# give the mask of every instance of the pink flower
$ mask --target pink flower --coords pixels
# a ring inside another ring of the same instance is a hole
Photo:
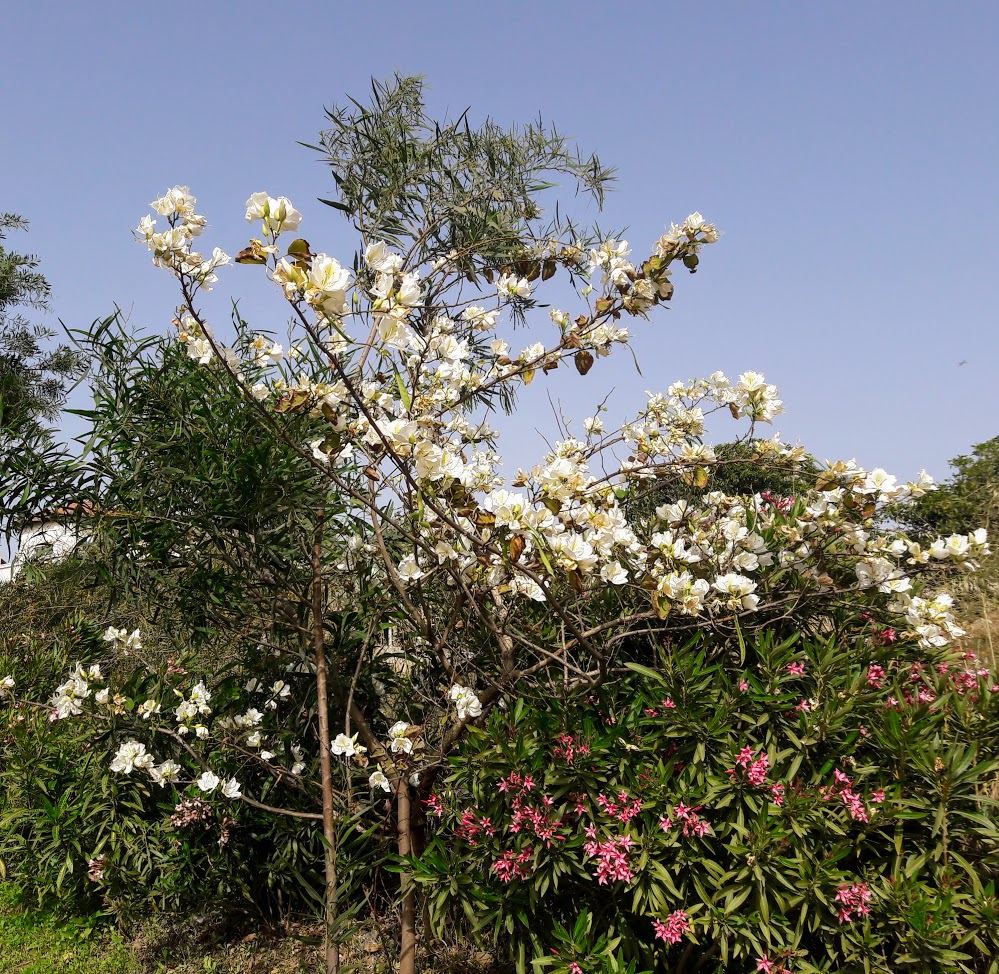
[[[884,668],[876,664],[871,664],[868,668],[866,677],[868,685],[875,689],[879,689],[884,686],[885,673]]]
[[[686,911],[678,910],[670,914],[665,921],[653,921],[655,936],[669,944],[677,944],[682,938],[683,934],[691,928]]]
[[[839,886],[835,901],[843,905],[838,913],[840,923],[852,922],[854,912],[860,916],[866,916],[871,912],[868,905],[874,895],[865,882]]]
[[[596,876],[598,883],[602,885],[612,881],[629,882],[632,878],[628,854],[634,843],[630,836],[626,835],[600,842],[596,841],[596,829],[588,826],[586,833],[591,840],[583,845],[586,855],[597,860]]]
[[[755,787],[761,786],[765,781],[768,773],[769,765],[769,759],[765,753],[762,753],[750,766],[747,773],[747,780],[749,784]]]
[[[756,970],[757,974],[771,974],[775,969],[775,963],[769,959],[768,954],[764,953],[761,957],[756,959],[757,965]]]
[[[754,787],[759,787],[765,782],[769,767],[769,759],[765,752],[761,752],[759,757],[754,758],[754,750],[747,746],[741,750],[736,759],[736,764],[746,770],[746,781]],[[726,773],[734,777],[736,773],[736,768],[727,769]]]
[[[493,863],[492,870],[504,883],[508,883],[515,879],[527,878],[532,871],[528,863],[532,854],[531,848],[526,848],[519,854],[512,850],[503,853],[500,858]]]
[[[805,665],[802,661],[789,664],[786,668],[788,673],[792,675],[799,676],[805,674]]]
[[[745,692],[751,687],[747,680],[743,679],[738,683],[738,688],[740,692]]]
[[[886,794],[884,790],[879,789],[872,792],[871,799],[874,803],[879,804],[885,802]]]

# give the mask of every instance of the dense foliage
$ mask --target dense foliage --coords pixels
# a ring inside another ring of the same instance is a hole
[[[439,924],[457,915],[488,942],[506,942],[522,970],[535,958],[562,972],[616,971],[628,966],[675,971],[996,971],[999,946],[999,835],[986,792],[999,768],[999,691],[994,675],[958,653],[932,654],[890,639],[888,631],[867,619],[846,616],[825,638],[763,636],[740,647],[700,640],[661,647],[655,668],[631,663],[630,672],[587,697],[568,695],[547,704],[522,699],[478,730],[429,806],[439,820],[440,838],[414,867]]]

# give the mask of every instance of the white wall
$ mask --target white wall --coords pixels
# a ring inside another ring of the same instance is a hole
[[[17,553],[9,565],[0,566],[0,583],[8,582],[17,576],[26,562],[32,559],[52,558],[57,560],[65,557],[75,548],[80,538],[75,525],[58,522],[48,521],[29,524],[22,531]]]

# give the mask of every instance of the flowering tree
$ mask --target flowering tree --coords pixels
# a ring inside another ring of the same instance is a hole
[[[225,694],[224,714],[208,682],[187,685],[175,674],[148,683],[147,699],[127,698],[95,671],[80,666],[58,690],[51,705],[57,717],[114,711],[120,729],[132,722],[112,766],[120,772],[267,807],[232,770],[234,758],[290,781],[319,777],[329,890],[335,890],[335,819],[342,813],[334,782],[365,778],[372,794],[394,796],[399,854],[410,858],[423,850],[424,806],[467,729],[530,685],[586,696],[617,680],[637,649],[703,632],[734,647],[750,633],[791,621],[802,632],[822,633],[831,604],[855,603],[920,647],[942,647],[959,635],[947,596],[920,596],[916,577],[942,563],[971,567],[987,547],[984,531],[921,545],[892,530],[875,531],[872,519],[884,505],[924,494],[930,478],[904,485],[882,470],[831,462],[798,495],[705,493],[712,469],[731,461],[791,472],[807,461],[805,450],[759,434],[783,409],[777,390],[755,371],[676,382],[654,393],[630,421],[610,424],[600,400],[578,429],[561,428],[542,457],[503,459],[489,410],[514,403],[519,389],[561,368],[598,376],[600,360],[627,347],[631,332],[672,298],[676,273],[697,270],[704,248],[719,240],[716,227],[695,212],[636,255],[627,241],[580,229],[557,208],[549,221],[541,208],[556,173],[599,197],[610,174],[594,159],[577,158],[555,132],[539,125],[516,132],[427,119],[416,80],[376,87],[370,108],[335,112],[322,142],[340,194],[329,203],[349,217],[360,238],[354,255],[331,256],[298,235],[305,218],[286,197],[254,192],[245,213],[255,233],[234,261],[267,276],[287,301],[294,327],[287,346],[237,320],[235,336],[227,342],[200,311],[199,297],[233,261],[221,248],[198,249],[207,225],[187,187],[174,187],[155,200],[135,231],[156,264],[178,280],[178,341],[228,396],[240,397],[261,425],[326,485],[311,516],[312,541],[288,571],[305,574],[294,622],[310,653],[302,672],[272,686]],[[317,704],[317,754],[269,747],[302,679],[313,680]],[[378,607],[351,673],[328,648],[345,605]],[[371,638],[387,622],[407,693],[357,691],[383,640]],[[415,969],[417,903],[410,875],[402,874],[401,972]],[[713,414],[737,423],[738,460],[718,455],[703,439]],[[617,879],[623,851],[592,839],[589,852]],[[571,299],[540,315],[542,292],[555,281]],[[671,913],[656,934],[669,941],[683,936],[685,918]],[[761,756],[749,754],[732,766],[735,775],[759,776]],[[106,640],[121,653],[136,635],[110,628]],[[529,866],[515,857],[503,866],[514,877]],[[860,910],[863,898],[851,893],[843,908]]]

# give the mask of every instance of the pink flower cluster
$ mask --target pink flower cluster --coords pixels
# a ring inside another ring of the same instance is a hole
[[[786,961],[783,957],[775,959],[770,959],[768,953],[764,953],[761,957],[755,959],[757,964],[756,970],[757,974],[791,974],[791,969],[786,966]]]
[[[665,922],[657,920],[653,921],[655,936],[669,944],[677,944],[682,938],[683,934],[690,929],[690,925],[687,913],[681,909],[670,914]]]
[[[100,855],[88,861],[88,872],[87,877],[89,881],[96,883],[101,882],[104,877],[107,861],[106,855]]]
[[[511,774],[508,778],[501,779],[497,786],[497,790],[502,793],[515,793],[529,792],[535,788],[535,783],[531,775],[527,775],[523,776],[516,772]]]
[[[875,689],[880,689],[884,686],[884,682],[886,674],[884,668],[877,664],[871,664],[868,668],[866,678],[868,685]]]
[[[873,894],[866,883],[858,883],[839,887],[835,901],[841,904],[838,914],[840,923],[852,922],[854,913],[860,916],[866,916],[871,912],[868,905],[873,897]]]
[[[558,743],[553,750],[553,755],[556,759],[564,760],[566,764],[572,765],[577,757],[586,755],[590,753],[590,749],[588,745],[578,743],[576,739],[570,734],[561,734],[557,739]]]
[[[661,707],[666,710],[676,709],[676,705],[671,697],[667,697],[661,701]],[[645,708],[644,713],[650,717],[655,717],[659,716],[660,711],[655,708]]]
[[[747,746],[742,749],[736,759],[737,767],[744,769],[745,779],[752,787],[760,787],[765,783],[769,768],[769,760],[765,752],[761,751],[757,758],[753,749]],[[737,773],[737,768],[727,769],[726,774],[735,777]]]
[[[424,803],[431,814],[442,815],[444,810],[441,798],[435,793],[431,793],[424,801]]]
[[[820,795],[824,801],[838,795],[842,802],[847,808],[852,819],[865,823],[869,821],[868,812],[860,795],[853,790],[851,778],[837,768],[834,772],[835,783],[832,787],[820,789]]]
[[[795,676],[800,676],[805,674],[805,663],[803,662],[789,663],[786,668],[788,673]]]
[[[508,883],[515,879],[523,879],[531,874],[533,868],[529,865],[532,854],[532,850],[528,847],[518,853],[514,850],[506,851],[492,864],[492,870],[504,883]]]
[[[980,662],[975,653],[966,651],[961,657],[965,665],[950,673],[951,681],[957,691],[962,694],[978,690],[981,679],[990,677],[989,668],[975,665]],[[942,673],[947,669],[946,665],[940,668]],[[990,691],[996,692],[997,688],[993,686]]]
[[[492,825],[490,819],[484,816],[479,817],[472,808],[467,808],[463,813],[460,821],[455,830],[455,836],[473,847],[478,845],[480,837],[484,836],[493,837],[496,833],[496,829]]]
[[[794,496],[782,496],[773,494],[768,491],[760,493],[761,506],[765,508],[769,507],[782,513],[788,513],[793,507],[795,500]]]
[[[169,819],[175,828],[186,828],[200,825],[206,829],[212,827],[214,817],[211,805],[199,798],[182,800],[175,808],[174,812]]]
[[[966,652],[960,657],[964,665],[955,665],[947,663],[937,664],[935,670],[959,695],[972,694],[972,699],[976,699],[983,680],[987,680],[991,675],[988,668],[975,665],[980,662],[973,652]],[[902,691],[902,698],[905,704],[912,706],[927,703],[932,703],[937,700],[936,688],[930,682],[933,677],[933,671],[927,664],[916,662],[910,666],[908,681],[912,688]],[[887,707],[900,708],[903,704],[893,696],[889,696],[886,701]],[[999,692],[999,683],[988,688],[991,693]]]
[[[631,820],[640,814],[642,807],[642,801],[638,799],[631,800],[626,791],[621,791],[618,795],[616,801],[602,794],[598,795],[597,801],[600,806],[610,817],[618,820],[624,824],[628,824]]]
[[[874,641],[882,645],[889,645],[895,643],[898,639],[898,635],[895,629],[891,627],[881,627],[870,613],[863,613],[862,617],[871,624],[871,630]]]
[[[711,825],[697,814],[701,806],[690,808],[681,803],[674,807],[674,814],[676,818],[676,822],[680,823],[681,835],[703,837],[711,834]],[[659,823],[662,832],[668,832],[673,828],[675,823],[672,817],[661,816]]]
[[[605,884],[611,881],[629,882],[633,876],[628,858],[631,847],[635,844],[629,835],[624,835],[601,842],[597,840],[597,827],[592,825],[585,828],[586,835],[589,840],[583,847],[587,856],[597,859],[596,877],[599,884]]]

